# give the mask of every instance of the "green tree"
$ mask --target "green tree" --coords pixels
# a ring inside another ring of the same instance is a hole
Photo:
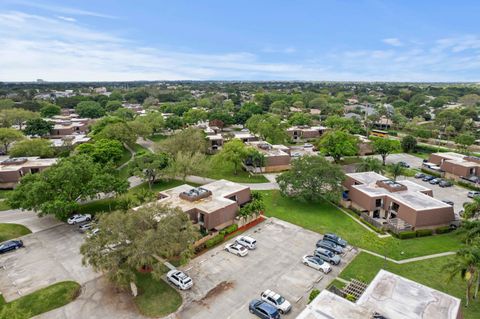
[[[467,151],[470,146],[474,144],[475,140],[475,136],[474,136],[470,133],[464,133],[459,135],[455,138],[455,142],[459,147],[461,151]]]
[[[182,127],[183,127],[184,123],[182,118],[176,115],[172,115],[168,117],[167,118],[165,121],[165,127],[170,129],[172,130],[176,130]]]
[[[120,142],[116,140],[101,139],[96,141],[93,143],[87,143],[79,145],[76,149],[77,154],[86,154],[92,157],[95,162],[105,164],[109,162],[115,163],[119,161],[122,157],[123,153],[123,146]]]
[[[332,157],[337,164],[343,156],[353,156],[357,154],[358,150],[358,138],[345,131],[339,130],[331,130],[325,134],[318,140],[317,145],[319,150],[325,155]]]
[[[349,118],[341,117],[337,115],[332,115],[327,118],[324,122],[325,126],[326,126],[335,130],[343,130],[353,134],[361,132],[360,131],[360,126],[359,122]]]
[[[201,175],[207,170],[206,159],[206,155],[199,152],[192,153],[180,151],[175,154],[175,156],[171,162],[169,169],[172,176],[175,177],[180,176],[185,183],[187,175]]]
[[[175,157],[178,152],[185,152],[191,155],[198,152],[205,154],[208,148],[207,143],[204,132],[198,129],[194,128],[188,128],[181,131],[158,143],[156,147],[160,152],[164,152],[171,155],[171,156]]]
[[[309,108],[317,109],[321,109],[327,107],[328,105],[328,100],[322,97],[318,97],[313,99],[308,103]]]
[[[189,110],[183,114],[183,119],[185,123],[190,124],[195,124],[201,121],[205,121],[208,117],[208,113],[205,111],[201,109],[191,109]]]
[[[95,135],[95,139],[99,140],[102,139],[113,139],[125,144],[132,145],[136,142],[137,138],[137,134],[124,122],[119,122],[117,123],[107,124],[99,133]]]
[[[39,116],[38,113],[26,110],[19,108],[12,108],[10,109],[5,109],[0,111],[0,117],[3,127],[9,127],[15,124],[22,131],[24,122]]]
[[[95,271],[105,273],[107,278],[113,283],[122,288],[127,288],[131,282],[136,282],[136,274],[139,268],[152,267],[154,277],[159,279],[164,275],[163,265],[157,262],[157,258],[167,259],[178,257],[185,263],[193,254],[193,242],[200,237],[196,227],[192,225],[187,214],[176,208],[156,205],[147,205],[135,211],[122,212],[118,211],[101,215],[96,226],[101,231],[94,236],[87,237],[80,249],[83,264],[92,266]]]
[[[475,106],[479,104],[480,102],[480,96],[476,94],[468,94],[461,97],[460,96],[459,102],[464,105],[467,106]]]
[[[417,142],[416,138],[414,136],[410,135],[407,135],[403,137],[401,141],[401,146],[402,150],[406,153],[414,152],[416,150]]]
[[[33,139],[24,139],[15,143],[10,149],[9,154],[12,157],[21,157],[38,156],[42,158],[49,158],[54,157],[55,153],[51,140],[39,138],[35,138]]]
[[[7,200],[12,208],[19,208],[29,210],[33,210],[40,215],[52,214],[59,219],[64,220],[80,206],[79,201],[94,198],[100,193],[122,193],[126,191],[128,187],[128,182],[118,176],[118,172],[112,166],[93,162],[92,158],[86,155],[78,155],[61,159],[58,163],[47,169],[39,173],[25,175]]]
[[[464,218],[466,219],[473,218],[477,218],[480,214],[480,196],[475,196],[472,202],[468,202],[464,203]]]
[[[0,99],[0,110],[9,109],[14,107],[15,103],[13,100],[9,99]]]
[[[162,114],[158,112],[149,112],[144,116],[139,117],[135,120],[138,121],[143,122],[148,125],[151,129],[153,134],[161,132],[165,127],[165,121]]]
[[[75,108],[75,110],[80,117],[87,118],[99,118],[105,115],[105,110],[98,102],[92,101],[81,101],[83,102],[79,102]]]
[[[259,135],[264,140],[268,141],[269,143],[276,144],[284,143],[288,138],[288,136],[285,130],[285,125],[281,121],[280,117],[270,114],[255,114],[248,119],[245,125],[250,131],[254,133]]]
[[[129,164],[129,168],[130,172],[136,176],[142,177],[147,180],[150,190],[160,175],[166,176],[166,169],[169,165],[170,161],[168,156],[163,153],[154,154],[149,152],[135,157]]]
[[[130,121],[134,119],[136,114],[133,110],[126,108],[120,108],[110,113],[111,115],[119,118],[124,121]]]
[[[137,117],[136,119],[127,123],[130,128],[134,132],[139,136],[145,138],[153,134],[153,129],[148,121],[142,120],[142,117]]]
[[[392,176],[394,181],[396,181],[397,177],[405,174],[405,169],[402,165],[401,163],[397,162],[398,163],[391,164],[387,166],[387,170]]]
[[[306,113],[298,112],[296,112],[292,114],[289,119],[289,124],[292,125],[310,125],[312,122],[312,118],[310,114]]]
[[[396,140],[392,140],[387,138],[377,138],[373,140],[373,148],[374,152],[380,155],[381,155],[382,159],[383,165],[386,165],[386,160],[387,156],[396,151],[400,150],[400,142]]]
[[[238,175],[238,169],[241,165],[248,155],[248,151],[246,146],[241,140],[237,139],[233,139],[226,143],[225,143],[220,152],[215,155],[215,157],[218,163],[227,162],[233,164],[234,170],[234,175]]]
[[[382,165],[382,161],[379,160],[373,157],[367,157],[362,159],[360,163],[358,163],[356,168],[356,172],[368,172],[372,171],[380,174],[384,172],[384,168],[386,168]]]
[[[52,122],[46,121],[40,118],[34,118],[27,121],[26,124],[24,131],[25,134],[31,136],[38,136],[42,137],[50,134],[51,130],[53,129],[54,125]]]
[[[5,153],[8,153],[11,143],[22,140],[24,136],[22,132],[15,129],[9,128],[0,128],[0,143],[3,147]]]
[[[286,196],[305,201],[320,201],[324,199],[335,202],[339,200],[343,190],[342,183],[345,176],[340,166],[331,163],[321,156],[303,156],[292,161],[291,169],[277,177],[277,181],[279,185],[281,193]]]
[[[43,102],[40,111],[40,113],[42,117],[50,118],[61,113],[61,108],[58,106],[54,104],[46,102]]]
[[[108,101],[105,106],[105,110],[108,112],[113,112],[117,110],[122,107],[122,102],[119,100],[110,100],[112,101]]]

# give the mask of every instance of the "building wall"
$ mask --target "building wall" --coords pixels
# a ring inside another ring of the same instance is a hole
[[[455,219],[454,211],[453,207],[444,207],[424,211],[416,212],[416,223],[415,225],[416,229],[423,228],[433,228],[446,225],[450,225],[450,222]]]
[[[457,164],[446,161],[440,166],[442,170],[453,175],[459,176],[463,176],[465,177],[470,175],[470,168],[458,165]]]
[[[380,199],[384,197],[383,196],[371,197],[364,193],[354,188],[351,188],[349,192],[349,197],[356,205],[369,212],[374,211],[376,208],[376,204],[375,206],[376,199]]]
[[[435,164],[440,166],[440,163],[441,165],[443,159],[445,159],[444,157],[437,154],[430,154],[429,160],[428,161]]]
[[[277,156],[269,156],[265,158],[266,160],[266,168],[273,166],[286,166],[290,165],[290,160],[291,160],[290,156],[286,155],[281,155]]]
[[[231,196],[237,196],[237,203],[238,205],[242,205],[250,201],[251,199],[251,193],[250,188],[249,188],[233,193],[230,195],[226,196],[227,198]]]
[[[204,214],[205,218],[205,228],[209,230],[213,229],[216,227],[230,223],[231,224],[236,216],[238,212],[238,206],[235,202],[225,207],[214,212],[208,213],[209,214]]]
[[[21,177],[20,172],[21,171],[0,171],[0,183],[9,183],[14,182],[12,183],[17,183]]]

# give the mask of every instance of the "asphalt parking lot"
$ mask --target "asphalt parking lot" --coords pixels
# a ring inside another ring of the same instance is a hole
[[[421,158],[414,156],[410,154],[402,153],[394,153],[396,154],[391,154],[387,156],[386,161],[387,164],[393,164],[402,161],[406,163],[412,168],[421,168],[423,161]],[[372,155],[370,156],[363,156],[366,157],[373,157],[382,160],[381,156],[379,155]]]
[[[257,249],[248,253],[246,257],[239,257],[223,250],[224,244],[192,260],[183,270],[194,280],[194,285],[190,291],[182,292],[185,302],[183,308],[176,314],[177,318],[187,319],[194,318],[198,319],[223,318],[257,318],[249,313],[248,305],[251,300],[259,297],[262,291],[270,289],[284,296],[292,305],[292,311],[284,317],[293,318],[304,309],[308,301],[308,297],[312,288],[323,289],[330,283],[353,258],[357,251],[348,247],[340,265],[332,267],[332,271],[326,275],[302,264],[301,259],[303,255],[312,254],[315,248],[316,241],[321,238],[319,234],[274,218],[271,218],[244,233],[255,238],[257,242]]]
[[[463,188],[456,185],[449,187],[443,188],[437,185],[432,185],[427,182],[422,181],[421,179],[417,179],[413,177],[399,177],[399,180],[406,179],[417,183],[421,185],[429,188],[433,190],[433,197],[440,200],[450,200],[454,202],[454,211],[457,213],[463,209],[463,204],[466,202],[470,202],[473,200],[467,197],[468,190]]]
[[[102,275],[94,272],[90,267],[83,267],[81,263],[81,255],[78,250],[83,241],[82,235],[76,230],[77,227],[61,223],[22,237],[25,247],[15,251],[0,255],[0,290],[7,302],[27,294],[60,281],[69,280],[77,281],[79,284],[83,284]]]

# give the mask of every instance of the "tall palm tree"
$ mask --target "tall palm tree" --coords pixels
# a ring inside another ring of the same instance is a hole
[[[475,196],[472,202],[466,203],[464,205],[464,217],[465,219],[472,218],[476,216],[480,213],[480,196]]]
[[[365,157],[367,158],[363,158],[361,162],[357,164],[356,171],[359,172],[364,172],[371,171],[379,173],[383,173],[385,168],[380,160],[377,159],[372,157]]]
[[[391,164],[387,166],[387,171],[393,176],[393,180],[396,181],[396,178],[401,175],[403,175],[405,170],[401,163],[394,163],[396,164]]]
[[[471,244],[480,238],[480,220],[464,220],[462,223],[461,227],[459,228],[458,233],[463,235],[462,241],[466,243],[467,244]]]
[[[468,248],[463,248],[458,251],[455,258],[450,262],[444,266],[444,270],[448,271],[448,280],[451,281],[455,277],[459,275],[461,276],[461,278],[466,280],[466,306],[467,308],[471,299],[471,292],[474,281],[477,274],[478,276],[480,261],[480,251],[479,247],[466,247]]]

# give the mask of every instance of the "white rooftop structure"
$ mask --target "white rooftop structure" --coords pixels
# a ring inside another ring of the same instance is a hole
[[[460,311],[460,299],[397,275],[381,269],[367,288],[356,302],[351,302],[327,290],[323,290],[296,318],[301,319],[373,319],[375,314],[380,318],[391,319],[457,319],[462,318]]]
[[[34,167],[38,168],[49,167],[57,163],[58,159],[56,158],[45,158],[43,159],[39,157],[19,157],[15,158],[10,158],[3,160],[0,164],[0,172],[14,171],[18,171],[25,167]]]

